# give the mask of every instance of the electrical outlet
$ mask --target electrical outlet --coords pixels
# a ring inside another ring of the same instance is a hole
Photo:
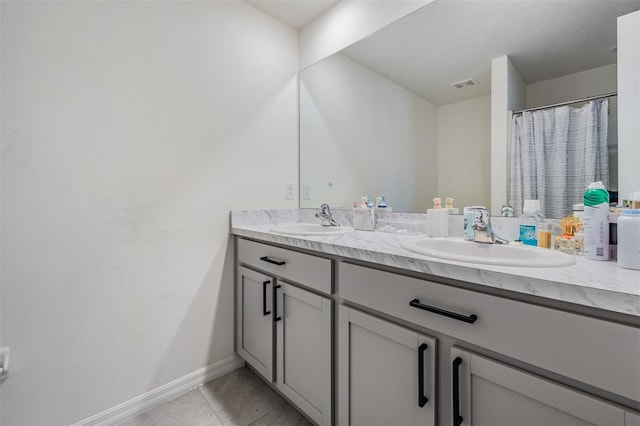
[[[310,200],[311,198],[311,183],[303,183],[303,199],[306,200]]]
[[[295,183],[293,182],[285,182],[285,199],[288,200],[294,200],[295,198]]]

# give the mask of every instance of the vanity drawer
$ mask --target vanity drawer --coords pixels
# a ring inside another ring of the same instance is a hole
[[[454,338],[461,342],[467,342],[544,369],[640,402],[640,329],[633,327],[450,286],[346,263],[339,263],[339,293],[342,298]]]
[[[237,238],[237,250],[238,262],[256,268],[274,275],[306,286],[327,294],[332,294],[332,260],[256,242],[239,238]]]

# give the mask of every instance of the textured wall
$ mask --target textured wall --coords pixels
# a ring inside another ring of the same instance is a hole
[[[211,364],[233,354],[233,272],[228,233],[229,209],[297,206],[297,201],[284,201],[284,181],[297,179],[297,32],[242,2],[2,2],[2,161],[1,344],[12,346],[12,374],[1,387],[1,424],[65,424],[81,420]]]

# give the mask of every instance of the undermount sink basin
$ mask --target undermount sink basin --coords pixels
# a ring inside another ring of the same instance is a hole
[[[288,223],[286,224],[279,224],[271,228],[271,231],[281,234],[299,236],[321,236],[338,235],[353,232],[353,228],[349,227],[322,226],[316,223]]]
[[[466,241],[458,238],[420,238],[401,242],[402,247],[413,252],[427,256],[457,261],[506,266],[535,267],[546,267],[567,266],[575,264],[575,257],[560,252],[542,248],[517,245],[485,244]]]

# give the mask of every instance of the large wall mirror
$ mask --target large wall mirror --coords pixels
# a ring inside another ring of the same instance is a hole
[[[349,207],[362,196],[384,196],[395,212],[425,212],[434,197],[454,197],[458,207],[469,205],[491,205],[491,168],[492,60],[507,56],[522,80],[524,107],[529,108],[616,92],[616,18],[640,9],[640,0],[538,0],[506,1],[480,0],[436,0],[365,39],[303,70],[300,75],[300,207],[317,207],[324,202],[340,207]],[[609,150],[610,190],[617,183],[616,121],[616,97],[609,99]]]

